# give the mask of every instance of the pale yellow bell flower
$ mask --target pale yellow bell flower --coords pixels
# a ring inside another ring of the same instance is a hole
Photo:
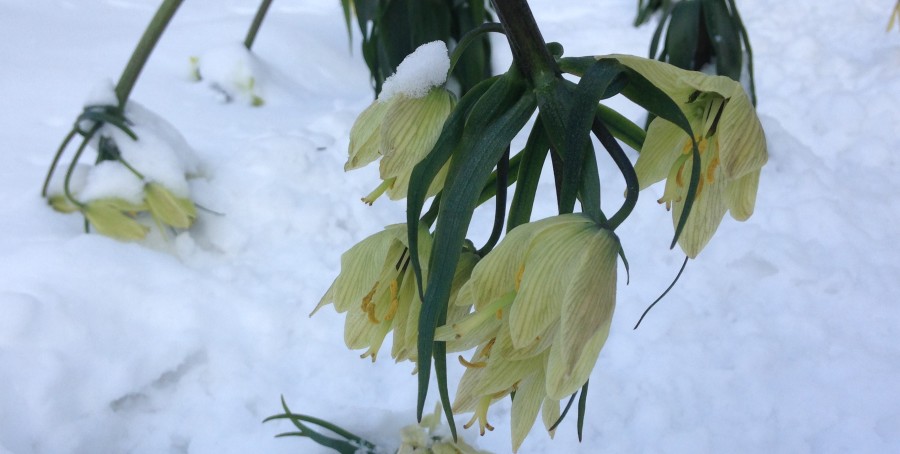
[[[663,62],[631,56],[614,55],[600,58],[614,58],[642,75],[672,98],[678,105],[690,123],[700,152],[699,183],[692,209],[678,242],[688,257],[695,258],[712,237],[727,211],[739,222],[747,219],[753,214],[761,168],[768,159],[765,135],[755,110],[740,83],[723,76],[711,76],[698,72],[684,70]],[[693,146],[690,137],[673,123],[658,117],[652,121],[635,167],[641,190],[666,179],[665,191],[659,202],[672,210],[673,223],[677,226],[682,213],[694,164],[692,157]]]
[[[159,225],[161,229],[165,225],[181,229],[189,229],[198,215],[194,204],[189,198],[176,196],[164,186],[156,182],[152,182],[145,185],[144,190],[144,195],[147,208],[154,219]]]
[[[387,227],[382,231],[368,237],[344,253],[341,258],[341,272],[321,300],[313,313],[325,305],[333,304],[338,313],[346,313],[344,340],[349,349],[367,349],[360,357],[371,357],[374,362],[388,332],[394,331],[391,355],[396,361],[417,360],[418,317],[421,307],[414,271],[410,264],[409,244],[406,224],[396,224]],[[454,284],[456,290],[467,279],[477,261],[477,256],[471,251],[463,251]],[[428,265],[433,237],[423,225],[419,233],[419,252],[423,275],[427,275]],[[448,319],[455,320],[467,313],[469,309],[464,307],[448,310]]]
[[[81,208],[83,214],[90,224],[95,228],[98,233],[123,241],[136,241],[144,238],[149,229],[126,213],[138,211],[141,207],[120,199],[99,199],[84,204]]]
[[[443,87],[430,88],[424,96],[418,98],[399,93],[384,101],[377,100],[361,113],[351,129],[350,138],[349,157],[344,170],[352,170],[366,165],[380,158],[379,173],[383,183],[362,200],[370,204],[385,192],[391,200],[398,200],[406,197],[412,170],[432,149],[442,131],[443,125],[456,103],[456,97]],[[431,184],[427,195],[435,195],[442,187],[446,172],[446,166]]]
[[[558,402],[584,386],[607,338],[614,307],[619,241],[611,231],[601,228],[584,214],[566,214],[522,225],[510,231],[500,244],[476,265],[469,280],[459,291],[455,304],[474,307],[475,311],[458,321],[438,328],[437,339],[462,343],[469,337],[479,344],[470,360],[459,358],[467,369],[458,387],[454,411],[475,413],[468,425],[478,422],[482,432],[492,429],[486,419],[488,407],[495,401],[515,391],[512,414],[512,441],[514,450],[518,449],[543,406],[547,428],[559,416]]]

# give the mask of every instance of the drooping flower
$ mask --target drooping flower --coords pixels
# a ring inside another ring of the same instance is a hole
[[[391,200],[405,199],[412,170],[431,150],[440,135],[443,125],[456,103],[455,95],[443,87],[449,67],[446,46],[441,41],[423,45],[400,64],[395,74],[386,82],[380,98],[374,102],[360,114],[350,131],[349,157],[344,170],[352,170],[366,165],[380,158],[379,172],[382,183],[363,200],[370,204],[382,194],[386,192]],[[443,186],[444,172],[441,172],[429,188],[429,195],[434,195]]]
[[[616,269],[619,244],[617,237],[582,214],[567,214],[522,225],[514,229],[475,267],[469,280],[459,291],[455,304],[474,306],[475,311],[459,321],[438,328],[437,339],[478,345],[471,359],[459,359],[467,368],[459,385],[453,407],[456,412],[475,412],[468,425],[478,422],[482,433],[492,428],[486,419],[488,407],[495,401],[515,391],[512,410],[512,442],[514,450],[518,449],[543,406],[544,422],[548,429],[559,416],[558,401],[580,389],[587,380],[608,335],[615,302]]]
[[[346,313],[344,340],[349,349],[367,349],[360,357],[371,357],[374,362],[388,331],[394,330],[391,355],[396,361],[408,360],[415,361],[417,353],[418,321],[421,305],[414,272],[411,267],[406,224],[394,224],[363,240],[342,255],[340,273],[313,312],[328,304],[333,304],[338,313]],[[457,269],[451,298],[468,278],[477,260],[477,255],[467,249],[462,255]],[[431,235],[423,225],[419,234],[419,254],[425,275],[432,242]],[[468,307],[455,307],[448,312],[448,319],[456,320],[468,312]]]
[[[171,191],[161,184],[152,182],[145,185],[144,194],[147,208],[152,216],[160,226],[167,225],[175,228],[184,229],[190,228],[197,216],[196,207],[190,198],[176,196]]]
[[[712,237],[727,211],[739,222],[748,219],[753,213],[761,168],[767,161],[766,141],[761,124],[751,103],[740,83],[723,76],[711,76],[699,72],[683,70],[663,62],[630,56],[612,55],[615,59],[638,72],[676,101],[690,123],[701,157],[699,165],[700,179],[692,209],[678,243],[689,257],[695,258]],[[649,126],[646,139],[635,167],[641,190],[665,178],[665,191],[659,202],[673,211],[673,221],[677,226],[683,210],[694,165],[692,157],[693,144],[689,136],[674,124],[661,118],[655,118]]]
[[[90,224],[101,234],[123,241],[136,241],[144,238],[149,229],[134,218],[134,213],[140,211],[143,207],[121,199],[110,198],[91,201],[81,206],[81,211]]]

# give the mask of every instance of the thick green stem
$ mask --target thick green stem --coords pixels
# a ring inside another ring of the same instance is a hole
[[[165,0],[159,8],[146,29],[124,70],[115,88],[115,93],[120,109],[123,109],[138,78],[156,44],[173,16],[183,0]]]
[[[244,46],[249,50],[251,49],[257,34],[271,4],[273,0],[263,0],[258,9],[244,41]]]
[[[505,30],[514,59],[521,73],[525,76],[538,88],[547,85],[561,73],[553,57],[547,49],[546,44],[526,0],[494,0],[495,8],[499,19]]]

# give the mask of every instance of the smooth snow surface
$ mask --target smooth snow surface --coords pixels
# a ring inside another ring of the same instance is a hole
[[[350,126],[373,97],[356,34],[351,54],[339,2],[275,2],[253,48],[266,68],[264,106],[221,102],[221,94],[188,80],[190,57],[240,41],[252,19],[258,0],[193,0],[184,3],[137,84],[132,99],[169,122],[195,152],[198,178],[187,180],[191,195],[202,208],[194,228],[175,237],[128,244],[84,232],[81,217],[53,212],[38,193],[52,155],[99,79],[117,78],[160,1],[0,0],[0,95],[4,108],[0,113],[0,196],[0,453],[327,453],[309,440],[273,437],[292,428],[284,422],[260,423],[279,411],[282,393],[293,411],[322,417],[387,447],[397,447],[401,428],[415,421],[416,380],[410,363],[393,364],[386,355],[374,364],[343,345],[343,317],[328,309],[307,317],[338,272],[341,253],[363,238],[405,218],[404,203],[362,204],[357,197],[378,183],[377,168],[344,173]],[[832,2],[759,0],[738,2],[755,51],[760,115],[769,140],[770,161],[763,169],[755,215],[743,224],[728,218],[676,287],[635,332],[631,329],[644,308],[669,284],[684,256],[667,248],[672,232],[670,214],[657,204],[662,185],[645,190],[633,215],[618,231],[631,266],[631,284],[620,271],[618,304],[609,340],[592,374],[583,443],[577,441],[574,416],[563,422],[552,441],[538,422],[520,453],[883,453],[900,451],[900,177],[900,135],[900,32],[883,32],[893,1]],[[635,1],[532,0],[532,7],[547,41],[562,42],[568,55],[645,53],[655,25],[632,29]],[[488,419],[497,429],[480,438],[475,430],[461,431],[470,442],[498,453],[510,452],[509,401],[493,406]],[[616,210],[625,188],[611,160],[599,156],[605,209]],[[554,214],[553,182],[542,182],[534,218]],[[492,206],[476,214],[471,237],[482,245],[492,222]],[[511,61],[502,36],[495,36],[495,70],[505,70]],[[610,103],[641,122],[640,110],[616,97]],[[451,395],[463,370],[450,361]]]
[[[446,44],[442,41],[434,41],[420,46],[411,54],[406,57],[398,66],[396,72],[385,80],[379,97],[379,101],[386,101],[399,93],[411,98],[420,98],[425,96],[432,87],[439,86],[445,83],[450,65],[450,61]]]

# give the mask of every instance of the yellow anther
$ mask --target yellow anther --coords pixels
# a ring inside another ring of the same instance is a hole
[[[716,154],[712,159],[708,166],[706,174],[706,178],[709,184],[714,182],[715,176],[715,171],[719,164],[719,158]]]
[[[384,318],[387,321],[392,321],[397,311],[399,306],[398,291],[399,285],[396,279],[393,279],[390,285],[391,298],[391,302],[387,313]]]
[[[490,339],[480,354],[481,357],[488,358],[490,357],[490,353],[494,344],[495,344],[496,338],[496,337]]]
[[[492,431],[495,429],[487,421],[487,411],[491,401],[491,396],[487,396],[480,399],[479,403],[477,404],[475,412],[473,416],[464,426],[465,430],[473,425],[477,420],[479,422],[480,434],[482,437],[485,433],[485,429]]]
[[[369,304],[366,313],[367,311],[368,318],[371,323],[375,324],[379,324],[380,322],[375,315],[375,311],[376,307],[375,304]]]
[[[495,315],[496,319],[501,320],[502,320],[503,311],[502,308],[497,310]]]
[[[468,368],[483,368],[487,366],[486,362],[471,362],[467,360],[461,355],[458,356],[459,363]]]
[[[371,304],[371,301],[378,287],[379,283],[380,282],[376,282],[371,290],[367,295],[363,297],[362,301],[361,308],[364,312],[368,312],[368,308]]]

